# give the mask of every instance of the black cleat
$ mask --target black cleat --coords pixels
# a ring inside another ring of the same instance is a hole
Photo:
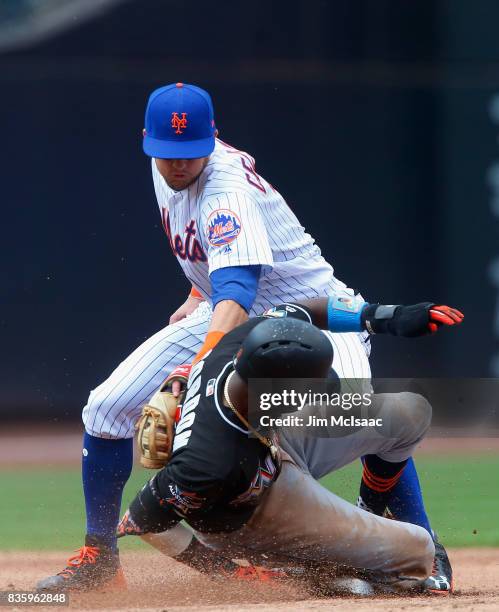
[[[424,591],[436,595],[450,595],[453,591],[453,574],[451,565],[446,551],[443,545],[438,542],[435,542],[435,554],[432,573],[424,582]]]

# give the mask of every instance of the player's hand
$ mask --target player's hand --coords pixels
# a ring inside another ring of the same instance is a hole
[[[186,385],[187,380],[189,376],[191,368],[191,364],[184,364],[176,367],[168,377],[167,382],[170,381],[166,389],[172,393],[175,398],[178,397],[183,390],[183,385]],[[180,377],[180,381],[178,378],[175,377]]]
[[[457,309],[443,305],[434,305],[429,310],[429,319],[428,326],[430,333],[435,333],[438,329],[444,325],[452,326],[461,323],[465,316]]]
[[[183,319],[192,313],[199,306],[203,299],[191,296],[189,296],[185,302],[172,314],[169,320],[169,324],[173,324]]]
[[[418,337],[435,333],[443,326],[454,326],[460,324],[465,316],[457,309],[444,305],[440,305],[430,302],[424,302],[418,304],[410,305],[384,306],[376,304],[366,306],[362,314],[365,328],[372,333],[386,333],[397,336],[408,337]]]
[[[444,305],[438,305],[426,302],[418,304],[405,306],[401,305],[396,308],[393,318],[387,321],[389,333],[399,336],[410,337],[417,337],[435,333],[443,326],[452,326],[460,324],[465,316],[457,309]]]
[[[172,392],[175,398],[179,397],[180,394],[182,390],[182,383],[178,380],[174,380],[172,383]]]

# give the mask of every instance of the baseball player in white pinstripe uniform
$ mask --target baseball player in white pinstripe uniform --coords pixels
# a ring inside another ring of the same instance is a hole
[[[268,182],[256,173],[254,158],[218,140],[210,95],[196,86],[177,83],[156,90],[149,98],[145,117],[144,152],[151,157],[154,186],[164,228],[173,251],[192,287],[188,300],[170,317],[170,324],[153,335],[133,352],[91,393],[83,412],[85,431],[83,455],[83,479],[87,516],[87,533],[85,545],[60,575],[65,579],[65,588],[93,588],[119,579],[115,529],[118,522],[122,491],[131,471],[134,426],[143,406],[174,368],[200,359],[217,344],[221,337],[251,316],[259,315],[277,303],[334,295],[348,302],[362,300],[335,276],[332,266],[322,257],[320,250],[281,196]],[[368,333],[329,333],[334,349],[334,368],[341,377],[370,379]],[[90,581],[87,571],[89,564],[100,569]]]

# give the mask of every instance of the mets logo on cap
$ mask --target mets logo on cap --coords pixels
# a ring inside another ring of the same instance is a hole
[[[224,209],[219,209],[212,212],[208,219],[207,232],[208,242],[215,247],[220,247],[229,244],[237,239],[241,231],[241,223],[237,215],[232,211]]]
[[[180,117],[177,112],[172,112],[171,126],[175,131],[176,134],[182,134],[187,127],[187,113],[182,112]]]

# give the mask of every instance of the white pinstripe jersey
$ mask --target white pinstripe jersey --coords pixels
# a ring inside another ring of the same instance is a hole
[[[171,189],[160,174],[153,159],[152,170],[154,185],[164,227],[173,251],[189,281],[209,302],[211,297],[210,273],[220,268],[243,265],[262,265],[262,273],[256,298],[250,314],[257,315],[276,303],[299,300],[337,293],[353,295],[353,291],[335,277],[332,266],[326,262],[313,239],[304,229],[281,195],[264,179],[256,173],[254,159],[247,153],[237,150],[217,139],[216,147],[200,177],[189,187],[181,191]]]

